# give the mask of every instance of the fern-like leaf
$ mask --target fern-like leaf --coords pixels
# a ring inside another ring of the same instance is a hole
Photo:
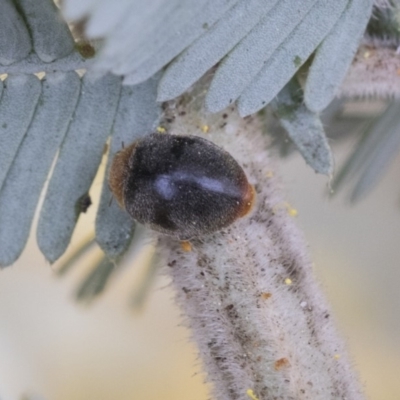
[[[328,175],[332,175],[333,171],[333,157],[327,141],[322,123],[319,117],[306,108],[303,102],[303,92],[300,86],[294,78],[278,95],[271,104],[272,108],[280,120],[282,125],[288,133],[290,137],[306,161],[316,172]]]
[[[0,14],[1,18],[0,29],[0,64],[7,65],[11,64],[24,58],[30,53],[32,46],[28,30],[22,18],[17,11],[12,1],[13,0],[2,0],[0,3]]]
[[[308,108],[316,112],[319,112],[326,108],[336,95],[340,85],[344,79],[348,69],[354,57],[362,37],[371,14],[373,4],[373,0],[351,0],[347,8],[340,19],[317,50],[309,72],[305,89],[305,102]]]
[[[328,2],[320,0],[302,20],[296,28],[282,44],[266,63],[256,77],[244,91],[239,98],[238,104],[240,115],[245,116],[254,113],[262,108],[271,101],[304,63],[329,32],[340,17],[347,3],[347,0],[338,0],[334,2]]]
[[[135,139],[139,137],[154,131],[159,119],[161,112],[160,107],[155,103],[156,95],[156,88],[160,76],[156,76],[147,82],[140,84],[135,87],[125,86],[122,88],[121,97],[113,130],[113,136],[111,142],[109,156],[106,173],[103,185],[99,208],[96,220],[96,234],[97,242],[110,258],[114,259],[120,256],[127,248],[133,235],[134,223],[132,219],[127,217],[126,212],[121,209],[115,201],[110,204],[112,196],[108,186],[107,178],[109,169],[114,155],[121,149],[123,145],[131,142]]]
[[[371,12],[372,0],[365,4],[357,0],[339,0],[333,3],[322,0],[307,0],[300,2],[293,0],[270,0],[166,1],[156,1],[144,7],[141,0],[132,1],[129,5],[121,0],[118,4],[126,13],[115,12],[113,2],[106,0],[83,0],[83,4],[77,6],[74,0],[67,0],[65,10],[67,17],[88,19],[86,34],[91,38],[104,37],[104,45],[93,67],[103,72],[110,71],[124,76],[124,84],[138,84],[169,65],[162,74],[158,89],[158,101],[172,100],[186,91],[211,68],[221,62],[217,67],[205,101],[208,111],[218,112],[237,100],[241,115],[246,116],[260,110],[272,101],[321,43],[321,47],[311,68],[310,82],[306,86],[306,99],[314,110],[319,112],[331,102],[353,56]],[[327,65],[335,65],[335,74],[323,85],[318,84],[324,78]],[[341,56],[340,68],[336,68],[336,53],[340,50]],[[109,22],[106,16],[107,6],[112,17]],[[74,5],[81,10],[75,14],[71,11]],[[296,122],[299,127],[305,120]],[[328,52],[333,47],[337,52]],[[295,136],[301,138],[301,131]],[[318,168],[317,172],[328,169]],[[310,140],[304,136],[303,142]],[[316,121],[318,116],[311,117]]]
[[[50,171],[51,164],[56,160],[40,215],[37,236],[39,245],[47,260],[54,261],[63,254],[68,244],[101,159],[105,142],[112,135],[107,170],[113,157],[122,145],[154,130],[161,114],[158,101],[173,98],[186,90],[214,65],[219,63],[206,98],[206,105],[212,111],[217,111],[237,100],[243,116],[256,111],[271,101],[283,125],[309,164],[318,172],[330,174],[332,170],[332,157],[318,115],[308,110],[297,96],[301,89],[290,84],[283,88],[320,43],[306,87],[316,86],[318,90],[312,90],[320,104],[328,104],[333,94],[315,84],[321,76],[321,71],[334,55],[329,54],[332,38],[340,37],[333,45],[343,44],[347,64],[358,41],[351,18],[361,6],[358,0],[341,0],[329,3],[321,0],[306,0],[300,3],[294,0],[198,0],[157,0],[150,3],[144,0],[65,0],[65,15],[73,19],[87,18],[87,32],[90,37],[104,37],[104,45],[93,66],[104,73],[110,71],[123,76],[124,83],[138,83],[134,86],[120,86],[120,79],[107,74],[97,81],[90,73],[81,80],[75,71],[93,65],[93,61],[86,60],[79,53],[67,25],[60,17],[53,1],[4,0],[0,5],[3,23],[0,27],[0,73],[9,74],[0,87],[4,86],[0,108],[0,266],[9,265],[18,257],[24,247],[41,191]],[[96,240],[110,259],[118,260],[127,248],[134,232],[134,223],[115,203],[111,204],[106,172],[96,224]],[[357,26],[358,36],[369,14],[368,7]],[[40,80],[31,74],[46,71],[45,79]],[[287,107],[292,111],[290,118],[281,110]],[[334,84],[338,85],[342,77],[335,76]],[[156,74],[172,61],[167,70]],[[347,44],[350,35],[354,40]],[[339,28],[341,35],[334,34]]]
[[[0,103],[0,189],[4,182],[4,180],[32,119],[41,91],[41,84],[38,78],[34,75],[10,75],[4,82],[4,88]],[[0,86],[2,88],[3,82]]]
[[[75,71],[91,64],[75,50],[75,44],[67,25],[60,17],[58,10],[52,0],[42,0],[35,2],[19,0],[14,3],[9,1],[2,2],[0,6],[5,23],[0,27],[0,72],[9,74],[4,81],[0,81],[0,240],[0,266],[12,265],[24,248],[42,189],[54,160],[58,154],[40,215],[37,234],[38,245],[46,258],[52,263],[63,254],[67,247],[80,214],[88,204],[88,194],[105,148],[106,141],[115,130],[117,136],[112,140],[109,162],[124,142],[129,143],[140,135],[153,131],[159,119],[160,109],[156,102],[156,86],[160,77],[155,77],[137,87],[132,86],[121,91],[121,79],[110,74],[100,78],[87,72],[81,80]],[[116,259],[126,250],[133,233],[133,221],[115,204],[108,206],[111,197],[106,175],[101,203],[97,219],[97,240],[109,258]],[[33,73],[45,72],[46,76],[40,81]]]
[[[200,78],[235,46],[260,20],[277,2],[276,0],[241,0],[219,21],[198,39],[173,62],[166,70],[160,83],[158,101],[164,101],[172,99],[183,93]]]
[[[88,301],[92,300],[95,296],[99,295],[104,289],[111,275],[117,268],[115,264],[107,257],[102,257],[100,261],[96,263],[90,272],[78,288],[76,292],[76,298],[81,301]]]
[[[348,181],[357,180],[351,192],[351,200],[355,202],[362,198],[373,188],[400,150],[400,122],[399,113],[400,105],[398,101],[393,101],[382,115],[374,119],[370,123],[357,144],[354,151],[339,171],[332,184],[333,195]]]
[[[212,112],[217,112],[225,108],[239,97],[245,89],[253,80],[269,58],[273,55],[281,44],[302,20],[316,2],[316,0],[307,0],[293,4],[293,0],[283,0],[278,3],[260,22],[230,53],[222,62],[216,73],[206,97],[206,104],[208,109]]]
[[[6,266],[12,264],[20,255],[26,243],[34,214],[43,186],[57,151],[68,129],[78,98],[80,90],[80,79],[75,72],[66,73],[58,72],[52,74],[48,74],[42,82],[42,92],[33,119],[10,168],[0,193],[0,266]]]
[[[20,9],[24,16],[32,39],[33,50],[43,62],[51,62],[56,59],[64,57],[71,53],[74,49],[74,40],[68,27],[64,20],[59,17],[58,10],[53,1],[43,0],[15,0],[16,6]]]
[[[147,79],[158,71],[173,59],[218,21],[239,0],[185,0],[187,1],[178,0],[176,9],[171,12],[166,18],[160,20],[158,25],[151,23],[152,31],[147,36],[141,35],[144,40],[137,46],[132,49],[132,53],[122,61],[120,66],[113,68],[114,73],[127,75],[125,79],[125,84],[137,84]],[[157,13],[157,17],[163,14],[161,7]],[[129,51],[130,47],[124,49]],[[173,2],[169,1],[168,4]]]
[[[56,165],[50,181],[40,216],[37,233],[38,244],[46,259],[53,263],[63,254],[69,244],[75,225],[82,210],[81,199],[87,195],[101,160],[106,140],[110,136],[120,94],[120,81],[118,77],[111,75],[107,75],[100,79],[94,79],[89,73],[83,77],[81,93],[74,116],[60,150]]]
[[[340,29],[344,64],[335,76],[335,86],[343,79],[343,71],[354,53],[354,48],[361,38],[359,34],[363,29],[371,12],[372,0],[361,9],[359,0],[340,0],[333,2],[322,0],[308,0],[300,2],[293,0],[209,1],[156,1],[144,7],[141,0],[132,1],[129,7],[123,0],[117,3],[125,10],[124,14],[114,11],[114,2],[107,0],[83,0],[79,8],[74,0],[66,0],[66,15],[76,19],[84,17],[88,19],[87,35],[92,38],[104,37],[104,44],[94,68],[124,75],[124,84],[136,84],[145,80],[174,60],[166,70],[160,82],[158,100],[171,99],[183,93],[213,66],[223,60],[217,71],[206,100],[209,110],[213,112],[220,111],[239,98],[239,108],[243,116],[254,113],[269,103],[324,40],[335,25]],[[323,65],[317,64],[314,73],[318,77],[327,61],[334,65],[336,56],[332,53],[322,57]],[[316,95],[322,98],[324,106],[332,100],[331,94],[322,88]],[[360,11],[355,24],[352,19],[353,10]],[[111,17],[111,23],[106,16],[107,6]]]

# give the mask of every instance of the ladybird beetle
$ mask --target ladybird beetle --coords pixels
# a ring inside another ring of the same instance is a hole
[[[200,137],[189,135],[185,136],[153,133],[136,141],[116,154],[111,166],[109,178],[109,186],[119,204],[137,221],[155,230],[175,237],[181,240],[189,239],[217,231],[229,225],[249,212],[254,201],[254,189],[249,183],[243,170],[230,154],[213,143]]]

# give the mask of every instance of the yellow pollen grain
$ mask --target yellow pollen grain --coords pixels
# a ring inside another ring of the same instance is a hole
[[[294,217],[296,217],[298,215],[298,211],[294,208],[288,203],[285,203],[285,206],[287,210],[289,216]]]
[[[201,128],[202,132],[204,133],[208,133],[209,131],[209,126],[207,125],[203,125]]]
[[[191,252],[192,250],[192,246],[190,242],[188,241],[182,241],[181,244],[181,249],[186,252]]]
[[[268,178],[272,178],[274,176],[273,171],[267,171],[266,174],[267,179]]]
[[[371,54],[369,51],[365,51],[363,56],[364,56],[365,59],[369,58]]]
[[[259,400],[258,397],[257,397],[252,389],[247,389],[246,393],[250,399],[255,400]]]
[[[286,278],[284,282],[285,282],[286,285],[291,285],[292,284],[292,280],[290,278]]]
[[[340,354],[335,354],[334,357],[335,360],[339,360],[341,356]]]
[[[157,132],[161,133],[165,133],[166,131],[166,129],[164,127],[160,126],[159,125],[156,129]]]

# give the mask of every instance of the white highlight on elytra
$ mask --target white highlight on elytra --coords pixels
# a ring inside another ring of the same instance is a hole
[[[228,182],[222,182],[219,180],[204,176],[198,176],[192,173],[180,171],[176,171],[169,174],[162,174],[156,178],[154,185],[158,193],[166,200],[170,200],[179,193],[179,184],[182,183],[195,185],[212,192],[219,193],[224,193],[233,197],[239,197],[240,193],[233,185]]]

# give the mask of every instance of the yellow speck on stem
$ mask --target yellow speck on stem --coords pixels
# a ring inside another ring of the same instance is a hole
[[[294,208],[288,203],[285,203],[286,208],[289,215],[289,216],[294,217],[296,217],[298,215],[298,211]]]
[[[298,211],[289,204],[290,203],[285,202],[284,203],[278,204],[272,208],[273,215],[274,214],[275,214],[280,210],[286,210],[289,216],[294,217],[295,217],[298,215]]]
[[[273,171],[267,171],[266,174],[267,179],[268,178],[272,178],[274,176]]]
[[[288,359],[284,357],[285,358],[281,358],[275,361],[274,365],[274,369],[277,371],[279,371],[290,366],[290,363]]]
[[[290,278],[286,278],[284,282],[285,282],[286,285],[291,285],[292,284],[292,280]]]
[[[201,128],[202,132],[204,133],[208,133],[209,129],[209,126],[207,125],[203,125]]]
[[[190,242],[188,241],[181,241],[181,246],[182,250],[186,252],[190,252],[192,251],[192,247]]]
[[[247,389],[246,393],[250,399],[255,400],[259,400],[258,397],[257,397],[252,389]]]
[[[261,294],[261,298],[264,300],[266,300],[270,298],[271,296],[272,298],[272,294],[268,292],[264,292]]]
[[[164,127],[160,126],[159,125],[156,129],[157,132],[161,133],[165,133],[166,131],[166,129]]]

